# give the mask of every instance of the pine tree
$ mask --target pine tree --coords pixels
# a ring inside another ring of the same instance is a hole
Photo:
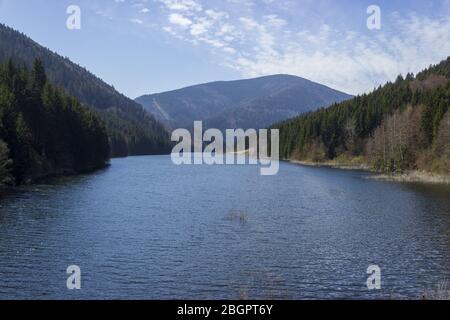
[[[6,143],[2,140],[0,140],[0,187],[7,185],[5,186],[13,185],[15,181],[11,169],[13,161],[10,159],[9,154],[9,149]]]

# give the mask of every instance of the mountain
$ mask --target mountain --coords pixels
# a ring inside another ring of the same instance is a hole
[[[136,101],[143,105],[157,119],[164,123],[170,128],[192,127],[194,120],[203,120],[205,127],[224,129],[229,128],[263,128],[275,122],[296,116],[296,115],[351,98],[351,96],[324,86],[299,77],[288,75],[275,75],[246,80],[213,82],[189,87],[173,91],[137,97]]]
[[[170,150],[168,133],[161,124],[145,111],[141,105],[123,95],[84,68],[38,44],[28,37],[0,23],[0,63],[12,59],[14,63],[31,67],[35,59],[41,60],[45,68],[48,78],[53,85],[63,88],[81,102],[87,105],[97,112],[106,124],[113,156],[121,156],[165,153]]]
[[[450,175],[450,56],[446,60],[421,72],[416,76],[409,74],[404,78],[400,75],[394,83],[390,82],[372,92],[341,103],[282,122],[272,127],[280,129],[280,153],[282,158],[316,162],[333,162],[337,164],[355,164],[367,166],[378,171],[389,172],[403,172],[409,170],[419,170]]]

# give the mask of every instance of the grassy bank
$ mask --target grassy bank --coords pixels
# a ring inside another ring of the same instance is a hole
[[[286,160],[292,163],[301,165],[319,167],[326,167],[342,169],[353,170],[357,170],[372,171],[368,165],[364,162],[362,158],[356,157],[351,159],[342,157],[340,157],[333,160],[323,161],[304,160],[290,159]]]
[[[445,184],[450,185],[450,176],[446,175],[436,174],[423,171],[419,171],[415,170],[416,171],[410,171],[398,174],[379,174],[374,176],[373,178],[379,180],[390,181],[403,182],[426,183],[441,184]]]
[[[348,158],[344,157],[339,157],[330,161],[319,161],[288,159],[290,163],[308,166],[321,167],[325,167],[349,170],[361,170],[375,173],[371,178],[386,181],[405,182],[422,183],[443,184],[450,185],[450,175],[433,173],[421,170],[411,170],[398,173],[385,173],[377,171],[365,162],[363,157]]]

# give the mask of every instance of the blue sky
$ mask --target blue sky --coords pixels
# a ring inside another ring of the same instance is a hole
[[[28,35],[39,43],[85,67],[133,99],[142,94],[159,92],[216,80],[231,80],[280,73],[295,74],[353,94],[367,92],[402,73],[418,71],[432,63],[436,63],[450,55],[450,0],[425,1],[421,0],[386,0],[380,1],[324,0],[64,0],[0,0],[0,21]],[[67,7],[73,4],[81,7],[81,30],[66,29]],[[366,25],[368,5],[377,4],[381,10],[381,30],[369,30]]]

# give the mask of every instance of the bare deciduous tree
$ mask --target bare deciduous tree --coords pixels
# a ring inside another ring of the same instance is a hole
[[[403,112],[397,110],[392,114],[384,118],[380,126],[375,131],[371,139],[369,139],[367,146],[367,154],[369,159],[376,168],[383,171],[401,171],[409,168],[414,165],[414,156],[417,150],[421,115],[422,111],[422,107],[416,107],[408,106]]]

